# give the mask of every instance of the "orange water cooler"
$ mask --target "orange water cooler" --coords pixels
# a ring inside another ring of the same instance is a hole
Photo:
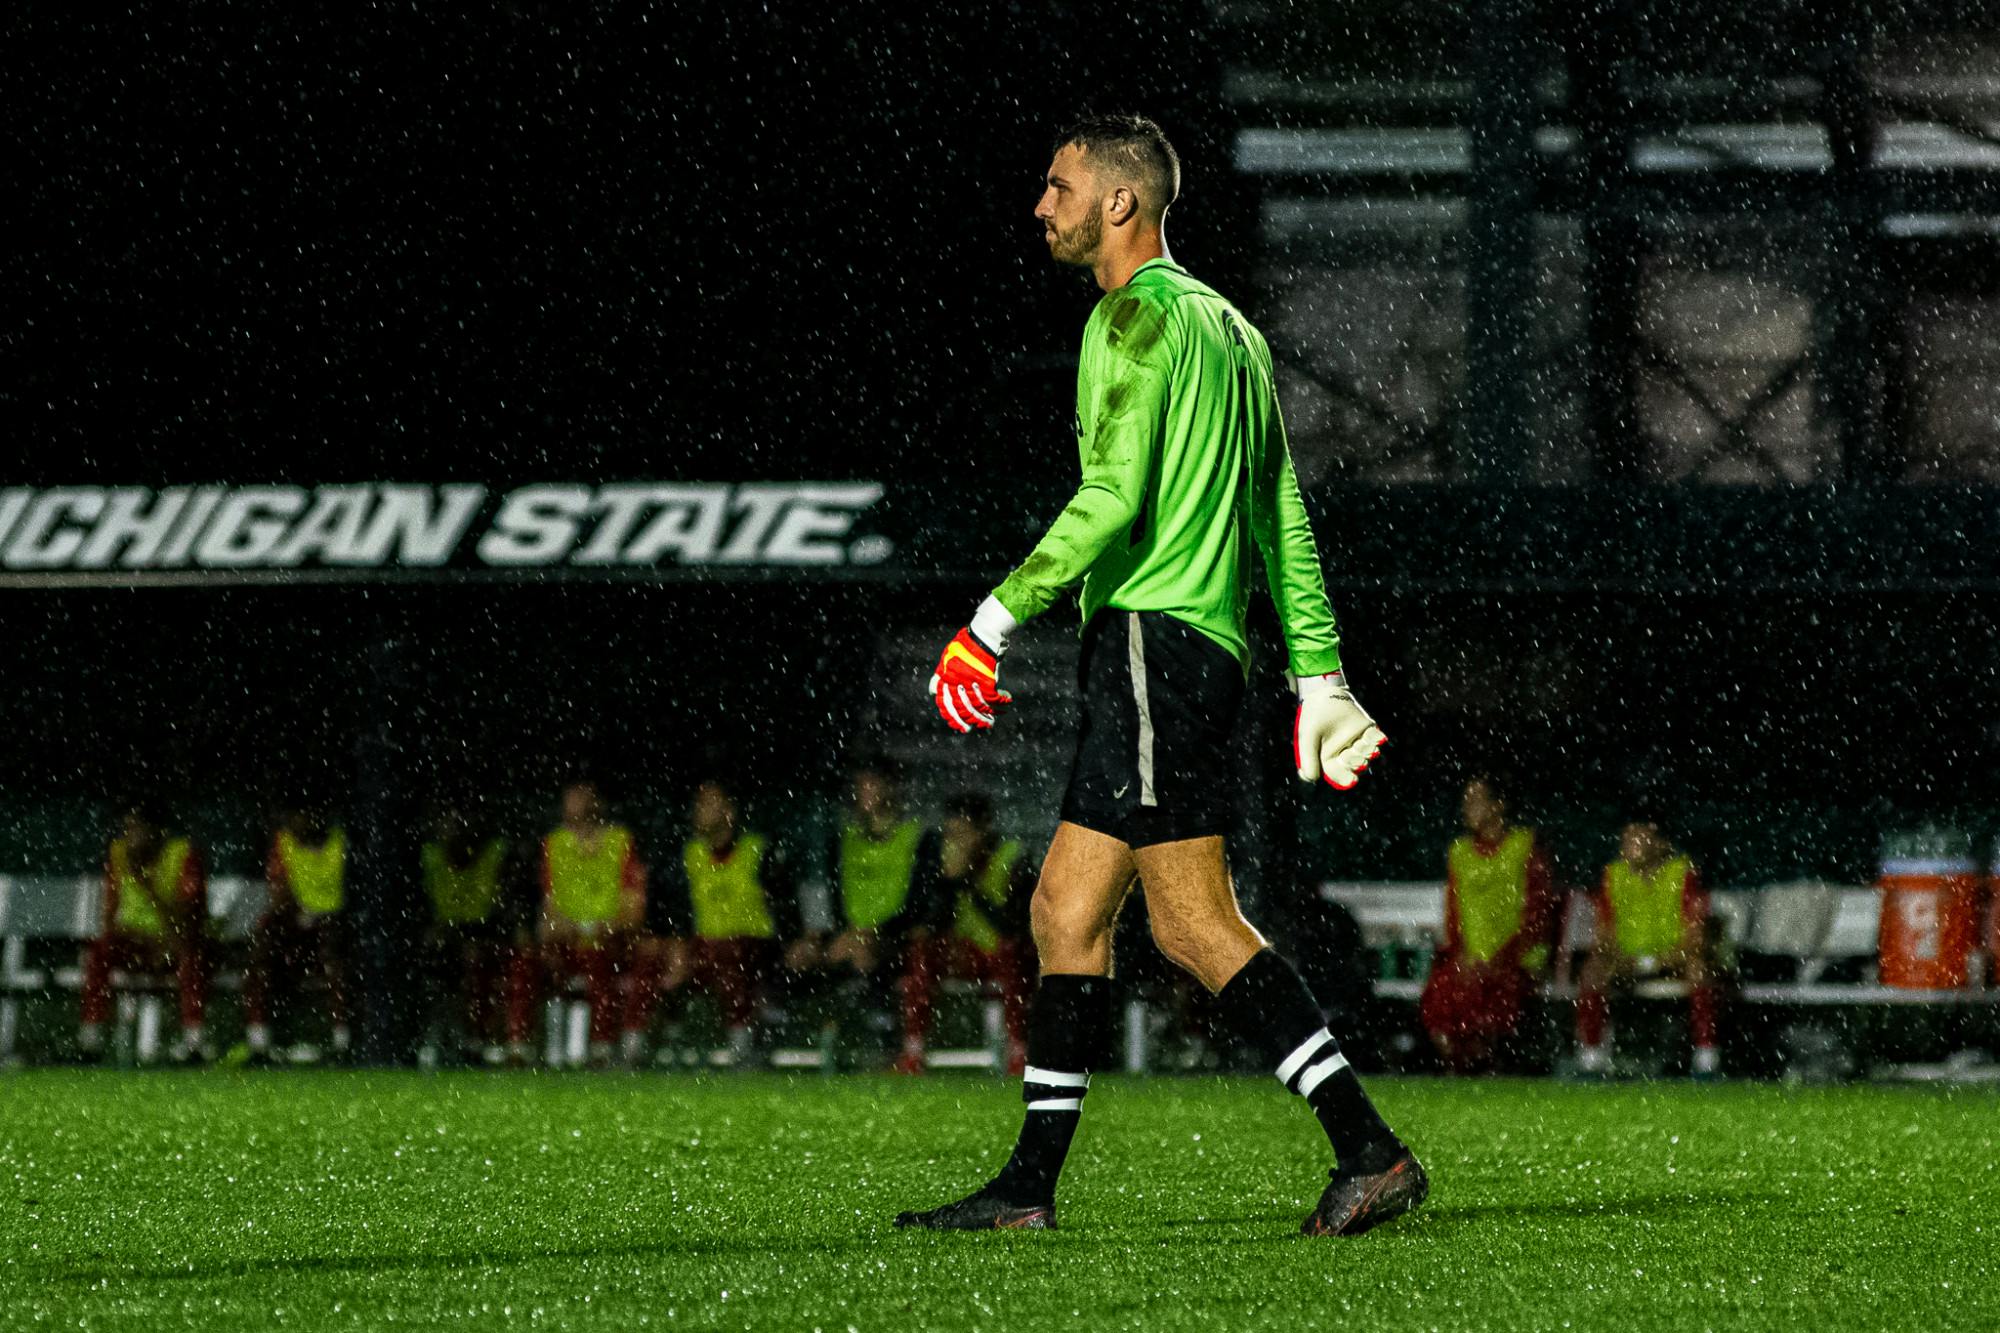
[[[1982,878],[1967,835],[1953,832],[1928,831],[1886,838],[1878,882],[1882,895],[1878,941],[1880,981],[1887,986],[1921,990],[1956,989],[1968,984],[1972,955],[1980,944]]]
[[[2000,836],[1996,836],[1989,869],[1987,888],[1986,917],[1989,927],[1985,974],[1988,987],[2000,988]]]

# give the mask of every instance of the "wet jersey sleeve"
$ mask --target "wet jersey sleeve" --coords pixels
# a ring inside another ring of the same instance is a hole
[[[1270,402],[1270,417],[1255,459],[1251,508],[1252,536],[1261,554],[1273,603],[1278,611],[1292,674],[1303,677],[1327,674],[1342,669],[1337,628],[1324,583],[1320,558],[1294,471],[1280,409],[1273,392]]]
[[[1090,436],[1083,450],[1083,479],[1076,493],[1029,557],[993,593],[1013,617],[1024,622],[1046,610],[1060,594],[1083,578],[1102,552],[1130,530],[1146,501],[1154,460],[1164,434],[1173,350],[1164,313],[1127,288],[1108,294],[1090,337],[1101,341],[1098,349],[1084,349],[1088,378],[1080,387],[1080,414],[1089,424]]]

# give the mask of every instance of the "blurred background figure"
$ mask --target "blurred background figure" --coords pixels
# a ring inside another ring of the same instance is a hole
[[[1689,983],[1693,1075],[1706,1079],[1720,1074],[1716,995],[1708,948],[1709,896],[1691,859],[1672,845],[1654,820],[1634,820],[1622,829],[1619,856],[1605,867],[1600,888],[1595,942],[1580,974],[1576,1025],[1578,1070],[1601,1075],[1612,1069],[1609,1037],[1610,993],[1644,977],[1671,976]]]
[[[250,966],[245,979],[246,1042],[253,1062],[271,1059],[273,1026],[280,1007],[295,1000],[308,973],[316,966],[326,983],[330,1020],[330,1042],[335,1059],[344,1059],[352,1047],[346,976],[350,947],[346,914],[346,833],[321,806],[309,805],[282,816],[267,858],[268,907],[253,930]],[[312,1059],[317,1052],[300,1042],[291,1053],[297,1059]]]
[[[835,1010],[824,1034],[828,1061],[838,1059],[840,1038],[858,1019],[886,1026],[891,1005],[900,1001],[905,1039],[899,1068],[921,1067],[924,1039],[915,1019],[911,973],[913,961],[936,933],[950,904],[941,902],[935,883],[936,851],[924,856],[924,829],[902,811],[899,771],[886,758],[863,761],[852,773],[850,814],[834,838],[828,859],[838,891],[839,921],[830,941],[804,940],[787,954],[794,967],[816,967],[823,984],[832,986]]]
[[[761,1061],[752,1026],[760,1003],[780,963],[782,943],[800,937],[796,892],[790,869],[776,845],[763,833],[743,830],[737,797],[721,778],[709,778],[697,787],[690,806],[690,830],[674,875],[653,890],[648,900],[648,933],[664,953],[662,988],[675,1003],[696,989],[712,997],[720,1011],[733,1068],[749,1068]]]
[[[497,1061],[500,1055],[499,1001],[507,973],[512,922],[508,890],[511,850],[508,840],[476,825],[455,803],[438,811],[431,835],[420,850],[421,880],[430,911],[424,954],[426,970],[426,1047],[434,1056],[449,1025],[444,997],[456,996],[457,1052],[465,1061]]]
[[[910,948],[911,966],[906,982],[906,1044],[898,1067],[908,1073],[922,1072],[938,982],[946,975],[996,986],[1002,1002],[1007,1036],[1006,1062],[1009,1074],[1019,1075],[1025,1066],[1027,1004],[1034,967],[1027,911],[1035,880],[1034,869],[1026,864],[1019,841],[1002,838],[996,828],[993,802],[981,792],[955,794],[946,804],[941,836],[936,840],[936,884],[951,908],[949,935],[932,935]]]
[[[595,1066],[609,1066],[614,1054],[614,1038],[623,1030],[629,1051],[643,1046],[645,987],[629,984],[638,955],[633,945],[645,916],[646,875],[630,828],[606,819],[600,792],[591,781],[573,781],[560,796],[560,824],[543,839],[541,864],[543,893],[536,952],[515,958],[509,996],[508,1038],[514,1052],[526,1051],[535,1007],[544,983],[559,996],[573,976],[583,976],[590,1012],[588,1059]]]
[[[173,974],[178,988],[181,1034],[171,1057],[184,1064],[210,1058],[204,1035],[207,971],[206,937],[207,883],[203,859],[188,837],[168,830],[158,812],[142,805],[125,813],[120,831],[109,844],[105,864],[102,933],[85,948],[78,1049],[86,1063],[103,1059],[106,1025],[111,1013],[111,975],[114,969],[134,973]]]
[[[1444,933],[1420,999],[1420,1019],[1447,1068],[1457,1072],[1479,1072],[1504,1067],[1518,1056],[1517,1038],[1528,1000],[1547,965],[1556,907],[1549,863],[1532,829],[1510,824],[1507,795],[1492,776],[1476,776],[1463,787],[1461,809],[1464,832],[1448,849]]]

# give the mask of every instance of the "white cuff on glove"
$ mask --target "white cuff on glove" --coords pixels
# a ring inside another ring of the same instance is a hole
[[[972,634],[997,657],[1006,651],[1008,640],[1020,622],[993,596],[988,596],[975,612],[969,624]]]
[[[1298,677],[1286,675],[1300,700],[1338,690],[1348,691],[1343,672],[1337,671],[1320,675]]]

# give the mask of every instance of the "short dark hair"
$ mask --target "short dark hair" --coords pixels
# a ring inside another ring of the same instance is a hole
[[[1160,126],[1154,121],[1138,114],[1093,114],[1076,121],[1057,138],[1052,153],[1074,144],[1095,158],[1108,160],[1131,171],[1137,178],[1141,212],[1158,218],[1178,199],[1181,177],[1180,158]]]

